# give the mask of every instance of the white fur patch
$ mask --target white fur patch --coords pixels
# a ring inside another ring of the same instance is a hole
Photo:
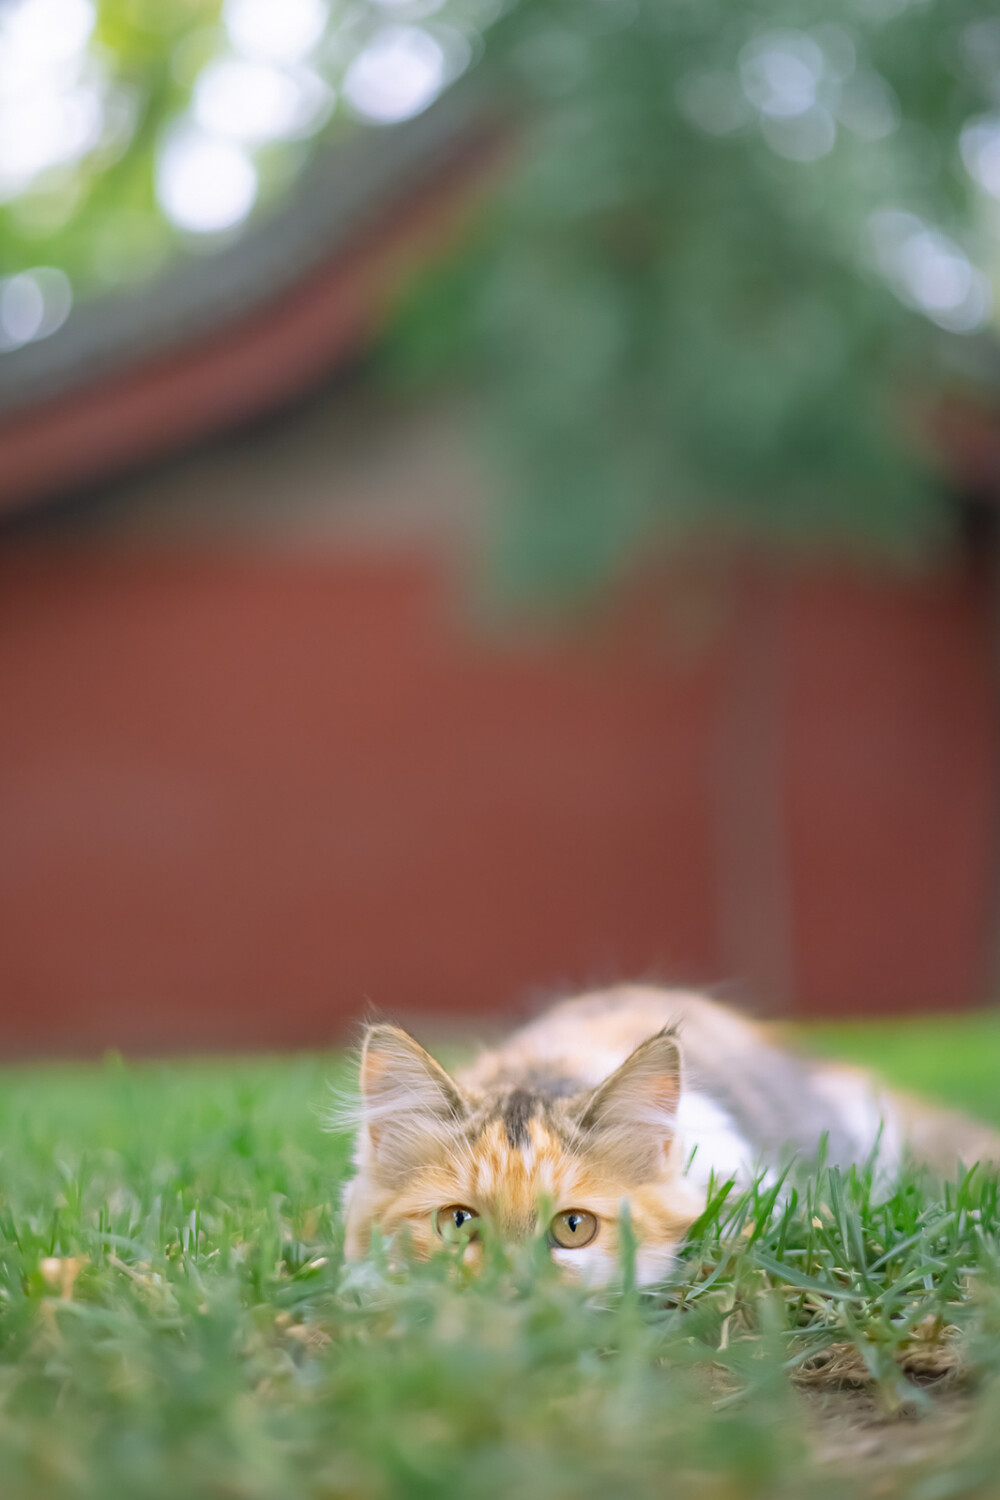
[[[736,1127],[729,1113],[705,1094],[689,1087],[681,1094],[677,1114],[679,1145],[682,1160],[687,1164],[686,1177],[698,1187],[705,1188],[713,1174],[717,1182],[735,1177],[740,1184],[751,1180],[754,1174],[754,1154],[750,1142]]]
[[[598,1243],[578,1250],[554,1247],[551,1252],[553,1261],[573,1278],[578,1279],[588,1286],[607,1286],[620,1276],[621,1270],[618,1258]]]

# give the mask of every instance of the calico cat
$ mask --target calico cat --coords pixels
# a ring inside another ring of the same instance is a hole
[[[943,1171],[958,1161],[1000,1156],[1000,1138],[958,1114],[913,1104],[861,1071],[808,1059],[783,1046],[768,1029],[701,995],[649,987],[625,986],[562,1001],[453,1077],[405,1032],[390,1025],[372,1025],[365,1036],[360,1073],[361,1100],[355,1175],[346,1192],[346,1251],[349,1259],[365,1255],[373,1227],[390,1237],[403,1231],[413,1254],[426,1257],[441,1240],[469,1240],[464,1255],[475,1259],[478,1220],[511,1241],[545,1233],[554,1259],[568,1274],[594,1284],[610,1282],[617,1273],[619,1227],[626,1207],[637,1242],[636,1271],[640,1285],[657,1283],[669,1273],[678,1246],[704,1206],[709,1178],[747,1183],[757,1171],[776,1172],[793,1154],[808,1160],[823,1147],[828,1161],[844,1165],[876,1158],[879,1174],[892,1176],[906,1147]]]

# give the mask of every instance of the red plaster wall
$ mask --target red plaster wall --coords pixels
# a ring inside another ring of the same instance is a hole
[[[876,581],[820,579],[797,589],[788,633],[787,788],[796,969],[811,1007],[820,1011],[933,1009],[983,998],[992,976],[988,973],[997,907],[998,783],[997,682],[989,582],[984,571],[890,589]]]
[[[6,998],[1,1040],[8,1049],[303,1044],[331,1039],[370,1002],[390,1013],[475,1011],[509,1002],[524,986],[637,971],[660,962],[707,977],[714,959],[707,773],[714,675],[670,672],[605,640],[575,647],[492,650],[454,623],[434,569],[419,562],[67,556],[10,560],[0,574],[0,921],[0,993]]]
[[[744,982],[761,1003],[827,1013],[962,1005],[982,998],[987,983],[996,837],[997,712],[988,600],[975,579],[869,588],[833,577],[774,581],[762,615],[735,589],[697,650],[677,651],[649,600],[562,639],[490,640],[463,616],[441,565],[418,555],[59,550],[37,542],[10,548],[0,562],[0,1046],[4,1053],[291,1046],[335,1041],[370,1004],[391,1015],[473,1014],[505,1007],[534,988],[635,974]]]

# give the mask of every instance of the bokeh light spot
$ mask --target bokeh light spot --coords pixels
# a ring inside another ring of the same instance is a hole
[[[981,117],[967,124],[961,134],[960,147],[963,161],[968,171],[981,188],[993,197],[1000,199],[1000,115]]]
[[[424,29],[414,26],[392,26],[380,30],[350,65],[344,78],[344,95],[357,114],[378,123],[393,123],[413,117],[429,106],[446,82],[447,62],[444,50],[438,41]]]
[[[258,180],[256,168],[248,154],[236,143],[208,135],[195,129],[182,127],[169,136],[161,151],[157,168],[156,185],[157,195],[164,212],[177,227],[193,233],[218,233],[239,224],[248,216],[257,198]]]
[[[55,63],[72,58],[86,47],[96,22],[96,10],[92,0],[6,0],[0,8],[0,56],[3,60],[3,70],[26,69],[33,73],[50,70]]]
[[[746,98],[766,116],[778,118],[796,117],[810,111],[817,102],[818,88],[824,69],[823,51],[815,40],[800,31],[776,32],[761,34],[746,45],[740,55],[740,76]]]
[[[919,311],[943,329],[962,334],[974,332],[985,324],[992,309],[992,293],[987,278],[972,262],[962,248],[941,231],[925,224],[917,215],[898,210],[883,210],[871,217],[868,226],[875,262],[901,301]]]
[[[191,109],[195,120],[208,133],[254,142],[294,137],[311,133],[320,127],[332,108],[333,94],[327,84],[313,72],[301,68],[291,71],[263,63],[233,58],[220,58],[209,64],[197,78]]]
[[[47,169],[79,159],[93,149],[103,137],[106,82],[100,65],[88,55],[87,46],[97,17],[91,0],[15,0],[0,7],[0,202],[16,197]]]
[[[0,282],[0,349],[8,351],[52,334],[64,323],[72,307],[72,292],[69,281],[63,272],[53,267],[36,267]]]
[[[224,23],[234,48],[249,57],[265,61],[292,63],[304,59],[318,43],[326,27],[329,13],[325,0],[226,0],[223,11]]]

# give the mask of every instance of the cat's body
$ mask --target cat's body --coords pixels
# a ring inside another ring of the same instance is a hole
[[[417,1255],[430,1252],[438,1236],[486,1221],[503,1237],[518,1239],[548,1230],[554,1258],[571,1273],[593,1282],[606,1282],[616,1273],[620,1216],[627,1210],[638,1241],[637,1268],[641,1283],[655,1282],[668,1273],[678,1244],[701,1210],[709,1178],[745,1182],[759,1170],[775,1171],[794,1154],[809,1160],[823,1147],[828,1161],[846,1165],[876,1156],[880,1173],[893,1174],[904,1142],[915,1140],[920,1154],[941,1161],[997,1154],[997,1139],[961,1117],[912,1105],[884,1091],[863,1072],[810,1060],[779,1044],[767,1029],[700,995],[642,986],[623,986],[561,1002],[452,1078],[403,1032],[380,1025],[368,1030],[361,1070],[362,1112],[355,1177],[347,1195],[347,1254],[355,1257],[365,1252],[373,1226],[389,1236],[403,1232]]]

